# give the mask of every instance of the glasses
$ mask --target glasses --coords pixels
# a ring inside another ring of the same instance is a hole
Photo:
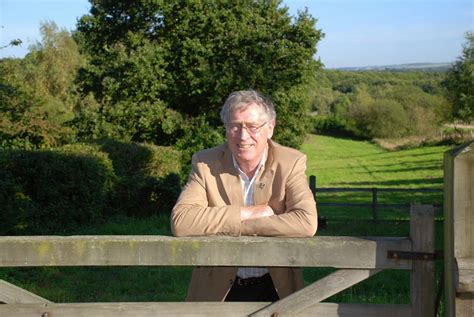
[[[231,123],[228,125],[226,127],[228,131],[234,134],[242,130],[242,129],[246,129],[249,134],[256,134],[260,132],[262,128],[270,122],[271,121],[267,121],[260,125],[253,125],[255,124],[248,125],[242,122],[243,123]]]

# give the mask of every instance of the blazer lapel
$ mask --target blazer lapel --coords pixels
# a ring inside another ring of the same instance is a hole
[[[235,205],[240,206],[244,205],[241,181],[238,172],[235,168],[233,164],[232,155],[227,145],[222,156],[222,161],[223,173],[219,174],[221,179],[223,188],[228,198],[231,205]]]
[[[271,141],[269,141],[267,159],[265,163],[265,167],[263,171],[259,177],[258,176],[254,185],[254,201],[255,205],[268,204],[271,196],[272,190],[272,185],[275,173],[275,166],[273,163],[274,159],[273,154],[273,145]]]

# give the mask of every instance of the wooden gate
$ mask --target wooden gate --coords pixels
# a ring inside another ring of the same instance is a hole
[[[67,266],[218,266],[331,267],[340,269],[295,293],[274,303],[231,303],[221,302],[175,303],[165,302],[143,303],[53,303],[6,282],[0,283],[0,301],[7,303],[0,306],[0,316],[35,316],[40,317],[75,316],[169,316],[179,315],[208,316],[371,316],[421,316],[432,317],[434,313],[434,261],[426,261],[418,255],[432,254],[434,250],[434,214],[432,206],[416,205],[411,207],[411,237],[334,237],[326,236],[307,238],[229,237],[220,236],[179,238],[164,236],[22,236],[0,237],[0,267]],[[320,303],[325,299],[385,269],[411,270],[411,304],[403,305],[381,304],[352,304]]]

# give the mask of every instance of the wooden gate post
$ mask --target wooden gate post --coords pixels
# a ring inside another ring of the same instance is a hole
[[[446,317],[467,317],[474,316],[474,190],[474,142],[470,142],[445,153],[444,158],[444,249]]]
[[[433,317],[435,308],[435,276],[434,261],[426,260],[412,260],[411,283],[411,295],[412,317]],[[434,209],[432,205],[411,205],[410,232],[413,248],[413,252],[434,253]]]

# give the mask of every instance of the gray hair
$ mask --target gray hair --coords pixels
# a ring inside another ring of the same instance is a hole
[[[254,103],[261,107],[265,112],[268,118],[268,120],[272,120],[276,118],[276,114],[273,103],[270,99],[266,97],[261,93],[254,90],[244,90],[240,91],[232,92],[226,100],[224,104],[220,113],[220,117],[225,126],[227,123],[232,113],[236,111],[243,110],[249,106],[250,104]]]

